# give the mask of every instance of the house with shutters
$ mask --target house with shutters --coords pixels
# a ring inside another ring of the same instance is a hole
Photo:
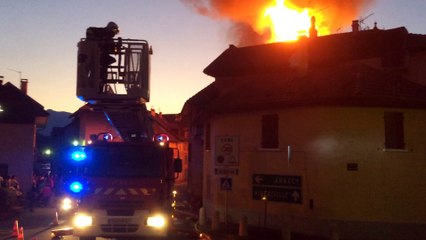
[[[19,180],[21,191],[24,193],[30,189],[32,180],[33,170],[36,159],[36,130],[43,127],[47,124],[49,113],[45,111],[43,106],[27,95],[28,80],[22,78],[20,90],[9,82],[3,84],[3,80],[0,78],[0,157],[0,175],[4,177],[9,176],[15,176]]]
[[[292,231],[328,237],[332,230],[344,239],[416,239],[426,236],[425,180],[426,162],[426,35],[411,34],[403,27],[387,30],[375,29],[322,36],[314,36],[289,43],[275,43],[243,47],[230,46],[204,69],[204,73],[213,77],[215,81],[186,101],[181,113],[190,130],[189,177],[188,188],[201,198],[208,220],[219,213],[220,221],[238,223],[243,216],[247,217],[249,224],[274,228],[286,227]]]

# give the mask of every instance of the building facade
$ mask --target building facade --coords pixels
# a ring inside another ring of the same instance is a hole
[[[25,193],[30,189],[32,181],[33,170],[36,159],[36,131],[46,125],[49,113],[43,109],[44,107],[27,95],[27,87],[28,81],[24,79],[21,82],[21,88],[19,89],[9,82],[4,84],[0,79],[0,154],[0,175],[4,177],[13,176],[20,182],[20,192]]]
[[[386,30],[377,29],[304,39],[294,43],[277,43],[240,48],[232,46],[211,63],[203,72],[216,78],[214,82],[186,102],[182,112],[191,124],[194,133],[202,127],[202,134],[191,134],[190,146],[202,146],[196,150],[191,147],[191,157],[202,159],[203,173],[202,197],[205,209],[210,219],[217,210],[223,222],[238,222],[242,216],[247,216],[249,224],[279,228],[285,225],[293,231],[326,236],[333,230],[345,239],[415,239],[426,235],[426,209],[423,205],[426,195],[424,182],[426,151],[423,140],[426,136],[426,76],[424,71],[426,47],[426,36],[410,34],[403,28]]]

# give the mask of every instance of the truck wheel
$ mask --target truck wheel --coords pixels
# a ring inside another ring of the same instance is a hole
[[[79,240],[96,240],[96,237],[80,237]]]

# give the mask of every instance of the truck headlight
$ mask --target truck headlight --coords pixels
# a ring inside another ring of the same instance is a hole
[[[153,227],[156,228],[161,228],[165,227],[166,223],[167,222],[165,217],[161,215],[156,215],[147,218],[147,226]]]
[[[76,215],[73,220],[73,225],[77,228],[82,228],[87,227],[92,225],[93,220],[91,216],[86,214],[85,214],[80,213]]]
[[[62,210],[67,211],[71,209],[72,208],[72,204],[73,204],[71,199],[66,197],[66,198],[63,199],[61,203],[61,206],[60,206]]]

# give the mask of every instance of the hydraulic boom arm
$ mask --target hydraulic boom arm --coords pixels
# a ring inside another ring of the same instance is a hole
[[[123,140],[128,141],[138,141],[151,140],[153,135],[150,117],[145,106],[145,102],[149,101],[149,77],[150,69],[149,58],[152,51],[147,41],[141,40],[114,38],[84,38],[78,44],[77,85],[77,97],[91,105],[94,110],[100,111],[104,112],[107,118],[120,134]]]

